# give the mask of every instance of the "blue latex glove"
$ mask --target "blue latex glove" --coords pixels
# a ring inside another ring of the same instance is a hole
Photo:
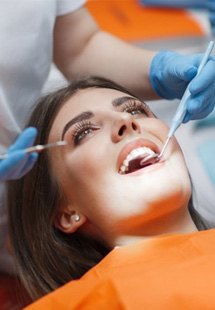
[[[33,145],[37,132],[36,128],[30,127],[25,129],[18,138],[13,145],[11,145],[7,152],[9,157],[0,161],[0,181],[4,181],[9,180],[21,178],[24,175],[32,168],[38,157],[37,153],[26,154],[24,150],[25,148]]]
[[[213,110],[215,103],[214,92],[215,94],[215,57],[211,56],[202,71],[200,75],[194,78],[203,55],[202,54],[198,54],[190,56],[185,56],[177,53],[165,51],[162,51],[155,55],[152,61],[150,71],[150,76],[149,76],[152,87],[157,95],[166,99],[170,99],[181,98],[189,82],[192,80],[189,89],[191,96],[187,103],[187,112],[183,122],[185,123],[190,120],[195,119],[200,119],[206,117]]]
[[[173,8],[205,8],[205,2],[207,2],[207,0],[140,0],[140,3],[145,5],[146,6],[166,7]]]

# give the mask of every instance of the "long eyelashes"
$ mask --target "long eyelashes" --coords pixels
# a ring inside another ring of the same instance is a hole
[[[121,108],[123,112],[125,112],[129,113],[133,115],[142,114],[148,117],[152,114],[149,108],[145,103],[131,99],[132,100],[127,101]]]
[[[93,133],[93,131],[95,131],[99,129],[100,128],[89,121],[84,120],[76,124],[74,128],[74,132],[72,134],[72,138],[74,145],[79,145],[84,138],[89,135]]]

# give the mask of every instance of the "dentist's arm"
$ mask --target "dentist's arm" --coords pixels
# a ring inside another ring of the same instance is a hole
[[[123,41],[116,37],[100,30],[93,19],[85,8],[82,8],[77,11],[64,16],[58,17],[55,27],[54,44],[54,59],[56,64],[68,80],[70,80],[82,75],[96,75],[111,79],[120,84],[144,99],[164,98],[168,99],[181,98],[189,82],[193,79],[197,72],[198,66],[201,60],[201,55],[186,56],[171,52],[162,52],[158,53],[146,50]],[[188,112],[185,121],[204,117],[211,112],[214,106],[215,80],[215,58],[211,57],[201,74],[190,87],[191,97],[188,103]]]
[[[96,75],[111,79],[129,89],[144,98],[157,98],[151,87],[149,80],[149,67],[152,59],[155,53],[135,46],[120,39],[107,32],[101,31],[92,17],[84,7],[67,15],[58,17],[55,25],[54,46],[54,60],[57,66],[68,80],[72,80],[78,76],[89,75]]]

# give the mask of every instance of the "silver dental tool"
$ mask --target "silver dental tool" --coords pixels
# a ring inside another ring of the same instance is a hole
[[[67,142],[65,141],[58,141],[56,142],[55,142],[43,145],[38,145],[26,148],[25,150],[24,148],[25,153],[31,153],[35,152],[39,153],[46,149],[54,147],[62,146],[67,145]],[[5,159],[8,157],[8,153],[3,153],[5,154],[0,154],[0,160]]]
[[[144,164],[152,159],[156,161],[158,161],[163,155],[170,140],[179,126],[182,124],[184,117],[186,113],[186,105],[187,101],[191,95],[189,90],[190,82],[187,87],[181,100],[174,116],[172,120],[170,128],[167,137],[166,141],[159,155],[157,154],[150,155],[144,158],[141,162],[141,164]],[[199,75],[206,64],[215,44],[214,41],[210,41],[208,46],[203,56],[196,75],[195,77]]]

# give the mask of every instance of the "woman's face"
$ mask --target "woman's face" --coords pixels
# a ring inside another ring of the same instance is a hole
[[[151,150],[159,153],[164,145],[169,128],[161,121],[153,116],[152,112],[143,103],[127,94],[116,90],[99,88],[89,88],[78,92],[63,105],[53,124],[49,137],[49,142],[65,139],[69,145],[60,150],[50,153],[52,172],[66,198],[60,207],[80,214],[87,219],[80,229],[84,232],[100,236],[110,243],[119,236],[124,234],[137,235],[143,230],[147,235],[147,228],[150,232],[162,218],[170,216],[187,206],[191,191],[189,178],[181,150],[175,139],[171,139],[162,161],[146,167],[140,168],[140,158],[144,158]]]

